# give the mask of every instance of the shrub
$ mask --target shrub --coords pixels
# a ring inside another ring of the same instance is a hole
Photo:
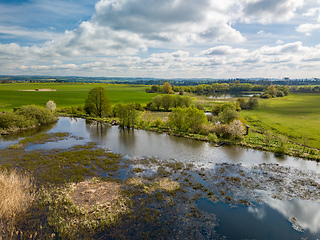
[[[261,98],[268,99],[273,97],[269,94],[267,93],[265,94],[263,94],[259,97]]]
[[[6,113],[0,114],[0,128],[6,129],[21,128],[27,128],[32,126],[36,123],[34,123],[26,118],[26,117],[15,113],[10,111]]]
[[[215,105],[212,109],[212,111],[211,111],[214,116],[216,116],[220,113],[221,109],[222,104],[221,106],[221,104],[219,104]]]
[[[228,133],[229,133],[231,138],[238,139],[243,138],[243,136],[246,131],[244,126],[240,120],[234,120],[228,127]]]
[[[285,95],[283,91],[279,90],[278,90],[276,94],[276,97],[284,97]]]
[[[0,128],[9,129],[13,129],[11,130],[17,129],[28,128],[46,124],[55,122],[57,121],[57,117],[56,117],[48,110],[47,109],[35,106],[27,105],[29,106],[23,106],[15,111],[15,112],[10,111],[6,113],[0,114]]]
[[[209,115],[205,115],[207,116],[207,120],[210,122],[213,122],[214,123],[218,121],[217,116],[215,116],[212,114],[207,114]]]
[[[218,138],[216,134],[214,133],[210,133],[208,136],[208,140],[211,142],[217,142],[218,140]]]
[[[274,151],[274,155],[278,157],[281,157],[285,155],[286,151],[287,150],[285,145],[288,141],[287,137],[283,136],[279,136],[278,141],[277,147],[276,147]]]
[[[207,135],[213,132],[214,126],[214,124],[210,123],[206,124],[202,124],[200,127],[199,133],[203,135]]]
[[[158,116],[154,122],[154,125],[157,127],[161,127],[163,123],[162,119],[159,117]]]
[[[265,144],[268,145],[271,143],[272,139],[272,134],[268,129],[266,132],[265,130],[264,137],[265,137],[264,140]]]
[[[28,106],[23,106],[15,112],[16,114],[21,115],[27,118],[27,120],[31,120],[35,122],[37,126],[38,125],[42,125],[55,122],[57,121],[57,117],[56,117],[48,110],[47,109],[32,105],[26,105]]]
[[[216,124],[213,129],[213,132],[218,136],[228,138],[230,135],[228,131],[228,126],[224,124]]]
[[[223,111],[218,114],[218,118],[221,123],[228,124],[232,122],[234,120],[239,118],[240,117],[238,112],[235,109],[227,107],[226,109],[225,107]]]
[[[50,100],[46,103],[46,108],[51,111],[55,111],[56,109],[56,103],[55,105],[54,101]]]

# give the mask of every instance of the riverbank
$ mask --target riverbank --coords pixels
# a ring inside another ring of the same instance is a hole
[[[299,143],[289,140],[286,136],[269,131],[268,133],[257,130],[254,126],[250,125],[249,134],[238,140],[218,137],[213,143],[225,143],[229,145],[234,145],[247,148],[271,152],[280,157],[285,155],[302,158],[319,162],[320,160],[320,156],[319,149],[309,147]],[[164,133],[169,135],[202,141],[211,142],[208,135],[196,134],[189,132],[181,132],[175,131],[167,127],[162,123],[167,121],[168,115],[162,112],[161,113],[153,112],[149,112],[150,124],[135,124],[135,128],[138,129],[160,133]],[[97,118],[79,114],[59,114],[60,116],[79,117],[92,121],[96,121],[110,124],[115,118]],[[156,119],[161,119],[161,123],[156,127]]]

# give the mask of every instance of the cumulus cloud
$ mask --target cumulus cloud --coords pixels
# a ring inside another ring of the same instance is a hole
[[[308,9],[308,11],[307,12],[303,14],[303,16],[308,17],[317,17],[317,21],[320,22],[320,8],[318,7],[316,8],[312,8]]]
[[[290,19],[294,16],[295,12],[298,8],[303,6],[303,0],[246,0],[244,6],[243,5],[244,19],[248,22],[252,22],[257,21],[261,23],[268,23],[276,21],[284,21]]]
[[[296,29],[296,31],[304,33],[307,35],[308,35],[312,34],[310,33],[316,30],[320,30],[320,23],[316,24],[312,24],[306,23],[308,24],[303,24],[299,25]]]
[[[240,33],[234,29],[229,25],[230,20],[227,16],[226,11],[230,10],[227,4],[217,4],[217,1],[201,0],[197,1],[187,0],[183,1],[179,0],[165,0],[161,1],[155,0],[150,0],[146,2],[143,0],[133,0],[129,1],[125,0],[114,1],[110,0],[100,0],[96,5],[96,13],[92,19],[97,25],[107,27],[115,31],[126,31],[131,33],[138,34],[141,39],[162,42],[174,42],[182,45],[189,44],[200,41],[207,41],[212,42],[217,40],[240,41],[244,40]]]
[[[267,76],[271,74],[288,75],[287,71],[297,76],[303,73],[314,74],[320,66],[317,61],[320,51],[319,47],[305,47],[302,42],[293,42],[286,36],[277,35],[271,30],[275,25],[270,24],[268,28],[263,28],[267,33],[257,27],[261,23],[265,24],[283,22],[293,18],[303,4],[303,0],[201,0],[197,1],[189,0],[99,0],[95,6],[95,12],[89,20],[80,22],[76,28],[57,34],[27,29],[23,27],[11,27],[0,25],[0,32],[9,36],[27,36],[48,41],[41,44],[30,46],[23,46],[15,43],[7,44],[0,44],[0,65],[2,69],[6,69],[7,74],[15,74],[17,69],[26,74],[48,74],[63,73],[75,75],[98,76],[112,75],[117,76],[148,76],[152,73],[156,77],[200,77],[204,76],[219,77],[246,77],[254,75]],[[308,34],[320,28],[317,24],[302,24],[295,30]],[[316,17],[319,12],[318,8],[301,11],[305,13],[304,18]],[[58,4],[50,5],[51,13],[59,11]],[[262,45],[272,38],[272,45]],[[63,10],[60,16],[65,16],[68,12]],[[249,38],[250,45],[245,42]],[[253,41],[252,36],[256,39],[260,41]],[[247,25],[252,28],[246,30]]]
[[[250,50],[243,48],[235,48],[225,45],[210,48],[197,54],[193,54],[187,51],[182,50],[160,53],[154,53],[144,58],[137,56],[131,56],[125,55],[112,58],[101,58],[98,60],[93,58],[85,63],[81,63],[82,57],[72,58],[77,63],[68,63],[68,61],[59,61],[59,56],[55,62],[45,58],[40,58],[43,64],[39,64],[38,61],[19,61],[20,69],[30,73],[35,72],[43,74],[51,74],[60,70],[67,74],[90,76],[108,75],[115,76],[126,76],[181,77],[201,77],[205,76],[218,77],[255,77],[258,75],[266,77],[273,77],[288,76],[294,78],[299,76],[304,77],[307,70],[311,77],[316,73],[320,66],[319,60],[320,52],[320,46],[310,47],[303,46],[302,42],[295,42],[293,43],[283,44],[276,46],[263,46],[254,50]],[[17,45],[12,44],[10,47],[13,52],[24,54],[34,54],[35,50],[31,48],[21,48]],[[2,50],[0,44],[0,55],[2,55]],[[13,59],[9,66],[12,67]],[[5,64],[9,64],[7,60]]]
[[[233,55],[233,58],[236,55],[242,55],[247,53],[247,50],[245,49],[236,48],[236,49],[229,46],[223,45],[225,46],[219,46],[211,48],[202,52],[203,55]]]

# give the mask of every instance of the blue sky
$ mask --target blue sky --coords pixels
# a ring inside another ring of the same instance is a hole
[[[0,0],[0,74],[19,75],[45,75],[68,76],[145,77],[168,78],[184,77],[188,78],[199,77],[218,78],[257,77],[280,78],[286,77],[295,78],[305,78],[320,77],[320,0],[149,0],[101,0],[96,2],[89,0],[50,1],[46,0]]]

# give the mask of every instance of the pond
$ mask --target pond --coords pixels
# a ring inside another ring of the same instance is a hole
[[[209,98],[217,100],[223,100],[233,98],[247,97],[251,97],[257,95],[261,95],[261,92],[247,93],[249,92],[245,92],[241,93],[216,93],[208,96]]]
[[[290,199],[285,197],[271,198],[267,192],[269,190],[281,191],[286,192],[294,191],[291,183],[287,184],[288,181],[293,181],[300,176],[305,183],[314,177],[316,185],[319,181],[320,167],[319,163],[291,157],[277,158],[271,153],[233,146],[216,147],[211,143],[167,135],[143,130],[123,129],[103,123],[77,118],[60,117],[58,123],[46,128],[34,130],[20,134],[5,136],[0,137],[0,149],[4,148],[27,136],[31,136],[38,132],[56,133],[65,131],[71,135],[68,139],[42,144],[28,145],[25,150],[60,148],[64,149],[89,142],[96,142],[99,147],[107,149],[115,153],[120,153],[131,159],[140,159],[144,157],[153,157],[160,160],[173,160],[186,163],[191,163],[199,169],[204,169],[208,172],[202,183],[209,186],[219,179],[222,168],[226,169],[232,174],[239,174],[234,179],[240,178],[239,184],[243,173],[244,178],[251,178],[255,185],[267,185],[265,191],[255,190],[254,194],[259,195],[262,201],[250,206],[231,204],[224,202],[213,202],[207,198],[201,198],[195,203],[201,211],[215,214],[219,220],[219,227],[215,230],[222,236],[226,236],[227,239],[299,239],[307,237],[312,240],[320,236],[320,203],[313,200],[317,197],[308,197],[314,201],[295,199],[301,189],[297,188],[297,192],[291,195]],[[241,185],[232,184],[226,188],[235,190],[235,195],[242,191],[246,194]],[[275,188],[273,182],[268,182],[271,178],[280,183]],[[308,186],[303,186],[304,191],[308,193]],[[267,172],[271,173],[269,178],[264,178]],[[222,164],[228,164],[227,168]],[[212,177],[209,176],[212,170]],[[269,171],[275,169],[273,173]]]

